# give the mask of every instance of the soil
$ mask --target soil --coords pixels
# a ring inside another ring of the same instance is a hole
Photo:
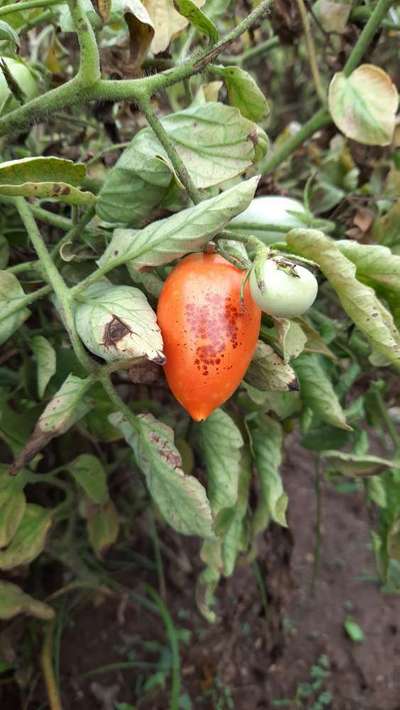
[[[180,637],[183,708],[227,710],[265,710],[276,707],[347,710],[400,710],[400,598],[383,594],[379,586],[370,545],[370,526],[364,501],[359,493],[342,493],[322,481],[321,490],[321,531],[320,564],[313,595],[311,589],[314,564],[316,505],[313,457],[298,446],[295,437],[290,435],[283,474],[289,497],[289,530],[272,526],[260,544],[260,556],[257,565],[242,565],[231,579],[223,581],[218,591],[218,623],[211,625],[202,619],[196,609],[193,590],[198,569],[196,544],[189,540],[184,542],[161,531],[166,547],[162,553],[166,582],[166,603]],[[139,664],[157,662],[161,651],[168,665],[168,644],[160,617],[139,604],[132,605],[126,600],[106,601],[99,595],[98,604],[91,601],[69,610],[61,641],[60,680],[65,710],[114,710],[116,703],[129,703],[141,710],[168,710],[170,694],[169,674],[153,674],[161,669],[134,668],[103,671],[102,666],[138,660]],[[133,569],[123,572],[123,581],[133,592],[142,593],[144,580],[157,586],[157,575],[136,562]],[[301,691],[316,677],[320,656],[326,656],[329,670],[319,689],[301,700]],[[363,629],[364,641],[356,643],[345,634],[344,622],[350,615]],[[152,683],[165,678],[164,687],[143,690],[145,681]],[[155,557],[152,547],[140,551],[145,561]],[[16,704],[1,703],[2,710],[16,710]],[[27,710],[47,707],[33,701]],[[83,678],[83,674],[95,669],[100,672]],[[174,556],[165,554],[165,549],[175,550]],[[183,568],[194,565],[190,573]]]

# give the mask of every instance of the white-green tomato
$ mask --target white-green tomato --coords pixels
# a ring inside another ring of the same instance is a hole
[[[250,289],[253,298],[264,312],[276,317],[289,318],[303,315],[311,307],[317,295],[318,285],[316,278],[308,269],[300,265],[294,264],[290,265],[286,261],[271,259],[266,259],[261,267],[258,282],[253,268],[250,278]],[[260,288],[262,280],[263,288]]]
[[[306,226],[306,210],[302,203],[295,199],[282,196],[260,196],[253,199],[248,208],[232,220],[229,225],[229,229],[239,230],[257,237],[265,243],[270,243],[285,239],[285,233],[273,227],[284,228],[288,231],[292,229]]]
[[[34,74],[28,66],[21,61],[8,57],[2,57],[13,78],[16,82],[26,98],[26,102],[38,95],[39,90],[37,81]],[[0,66],[0,114],[5,113],[21,106],[13,96],[2,71]]]

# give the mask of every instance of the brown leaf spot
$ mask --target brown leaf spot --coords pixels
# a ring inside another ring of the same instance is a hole
[[[132,332],[128,326],[120,319],[115,315],[113,315],[112,319],[105,327],[103,339],[103,343],[105,347],[116,347],[117,343],[121,340],[127,335]]]

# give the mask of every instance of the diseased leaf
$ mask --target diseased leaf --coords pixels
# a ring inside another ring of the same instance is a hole
[[[91,286],[82,294],[80,303],[75,307],[75,322],[78,333],[85,345],[91,352],[108,361],[122,360],[143,357],[162,365],[165,360],[162,337],[157,322],[155,313],[149,304],[145,295],[139,289],[129,286],[114,286],[109,281],[105,280]]]
[[[91,379],[83,379],[70,374],[42,413],[28,442],[16,458],[10,470],[14,474],[38,453],[53,437],[63,434],[91,409],[91,403],[85,399],[85,394],[92,383]]]
[[[300,392],[304,405],[309,408],[321,419],[331,425],[346,430],[352,430],[346,421],[346,417],[332,384],[321,363],[319,356],[309,353],[300,355],[293,363],[293,367],[297,375],[300,385]]]
[[[6,271],[0,271],[0,345],[7,341],[10,336],[16,331],[29,316],[31,312],[26,308],[17,309],[18,301],[25,296],[25,294],[15,275]],[[7,315],[11,310],[11,313],[8,317]]]
[[[8,620],[20,614],[26,614],[42,620],[49,620],[54,618],[54,610],[48,605],[31,597],[23,592],[21,588],[16,585],[6,581],[0,581],[0,619],[4,620]]]
[[[400,334],[394,324],[393,317],[376,296],[373,290],[356,279],[356,266],[342,254],[335,242],[317,230],[292,230],[288,236],[288,243],[293,250],[300,254],[317,262],[321,270],[336,291],[343,308],[359,329],[366,335],[374,350],[380,353],[396,366],[400,368]]]
[[[140,67],[154,38],[155,32],[154,24],[144,4],[139,0],[123,0],[117,5],[120,5],[129,30],[130,38],[130,50],[131,60],[134,67]]]
[[[366,454],[360,455],[338,451],[329,450],[321,452],[322,458],[327,459],[327,466],[329,470],[348,476],[354,477],[373,476],[383,472],[387,469],[395,466],[394,462],[375,456]]]
[[[198,5],[192,0],[174,0],[174,5],[179,14],[186,18],[194,27],[202,33],[208,36],[212,43],[216,43],[219,38],[219,32],[213,21],[199,9]]]
[[[8,466],[0,464],[0,549],[6,547],[13,538],[24,515],[26,507],[26,499],[23,490],[24,481],[19,478],[11,477],[8,472]]]
[[[213,73],[223,78],[226,86],[230,105],[236,107],[245,118],[257,122],[261,121],[269,115],[269,105],[263,93],[251,75],[246,71],[240,67],[234,66],[219,66],[213,68]]]
[[[105,504],[109,498],[106,473],[101,462],[96,456],[89,454],[80,454],[67,469],[70,474],[90,499],[90,500],[99,505]]]
[[[298,390],[298,385],[296,375],[291,366],[285,363],[279,355],[269,345],[259,340],[256,349],[249,367],[246,373],[245,378],[246,382],[260,390],[279,391]]]
[[[267,151],[267,137],[257,125],[240,115],[237,109],[215,102],[207,102],[161,118],[162,124],[188,171],[195,185],[200,189],[218,186],[244,173],[260,157]],[[168,156],[151,129],[147,128],[138,132],[107,176],[98,197],[96,208],[98,216],[103,220],[116,224],[137,227],[152,216],[156,207],[160,205],[177,179]]]
[[[331,114],[336,125],[347,137],[364,144],[384,146],[389,145],[392,141],[395,125],[395,117],[398,105],[398,91],[386,72],[380,68],[371,64],[360,65],[348,78],[342,73],[336,73],[330,84],[328,101]]]
[[[37,335],[32,337],[31,344],[32,349],[37,365],[37,382],[39,398],[43,398],[47,386],[50,380],[56,372],[56,352],[48,339],[41,335]]]
[[[165,219],[158,221],[139,231],[118,229],[114,231],[113,237],[108,247],[99,261],[99,266],[110,265],[117,266],[123,263],[130,262],[135,269],[140,269],[146,266],[158,266],[169,262],[190,252],[198,251],[217,234],[222,230],[232,217],[246,207],[252,199],[258,182],[258,178],[253,178],[239,184],[212,198]]]
[[[0,195],[45,198],[55,198],[70,204],[76,204],[89,205],[95,203],[96,197],[92,193],[80,190],[78,186],[85,177],[86,169],[84,165],[64,159],[53,157],[32,157],[0,163]]]
[[[104,505],[98,506],[89,505],[86,510],[87,526],[89,541],[97,557],[102,558],[111,545],[115,543],[118,537],[119,529],[119,520],[118,513],[113,502],[109,499]]]
[[[25,509],[24,515],[13,538],[8,546],[4,549],[0,550],[0,569],[6,571],[23,564],[28,564],[38,556],[43,550],[45,543],[47,533],[51,525],[51,511],[45,509],[35,504],[28,504]]]
[[[169,45],[172,38],[184,29],[188,23],[187,19],[183,17],[174,8],[173,0],[142,0],[154,24],[155,32],[151,47],[152,52],[155,54],[165,51]],[[194,0],[194,4],[199,8],[204,4],[205,0]]]
[[[173,431],[166,425],[158,421],[151,415],[140,415],[135,418],[136,424],[135,429],[131,424],[120,412],[110,416],[111,423],[122,432],[126,440],[133,450],[137,464],[144,474],[150,494],[166,521],[179,532],[189,535],[198,535],[205,538],[213,536],[211,508],[204,488],[195,477],[185,475],[181,467],[181,457],[173,442]]]
[[[259,497],[253,520],[252,531],[254,536],[265,530],[270,519],[283,526],[287,527],[286,513],[288,498],[284,490],[279,470],[282,458],[282,448],[283,438],[281,425],[273,419],[265,415],[259,415],[255,421],[251,423],[251,440],[254,457],[259,477]]]
[[[0,185],[13,185],[17,186],[26,183],[40,183],[44,182],[65,183],[76,187],[80,185],[86,174],[86,169],[84,164],[80,163],[75,163],[66,159],[48,156],[50,157],[32,157],[0,163]]]
[[[82,191],[78,188],[74,187],[63,182],[53,183],[45,182],[35,183],[28,182],[17,185],[13,184],[12,185],[0,184],[0,195],[9,196],[16,196],[40,198],[53,198],[65,203],[75,205],[84,205],[88,206],[93,205],[96,201],[96,196],[87,191]]]
[[[240,431],[230,416],[221,409],[217,409],[202,423],[198,427],[203,458],[207,470],[208,484],[208,495],[214,517],[224,508],[229,508],[235,505],[238,494],[238,485],[240,469],[241,450],[243,446],[243,439]]]
[[[307,339],[305,345],[305,351],[324,355],[334,361],[337,359],[333,352],[329,349],[319,332],[312,327],[305,319],[300,317],[295,320],[301,328]]]

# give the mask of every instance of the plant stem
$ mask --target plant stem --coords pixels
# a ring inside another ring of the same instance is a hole
[[[161,122],[154,111],[149,100],[142,100],[139,104],[149,124],[165,150],[169,158],[178,177],[185,187],[187,192],[195,204],[201,201],[201,194],[194,184],[184,163],[180,157],[173,143]]]
[[[393,0],[378,0],[374,9],[367,23],[361,33],[343,69],[343,73],[347,76],[353,72],[359,64],[370,44],[375,34],[393,3]]]
[[[326,93],[323,87],[318,66],[314,42],[313,39],[308,14],[303,0],[296,0],[300,15],[303,27],[307,51],[310,68],[316,92],[322,105],[325,106],[326,102]]]
[[[220,63],[226,65],[232,64],[237,65],[242,65],[246,63],[250,63],[261,56],[278,47],[280,43],[278,36],[274,36],[262,42],[238,55],[222,55],[218,58]]]
[[[331,119],[330,115],[326,109],[321,108],[312,118],[303,125],[301,129],[269,155],[260,162],[258,167],[260,172],[265,175],[271,172],[283,162],[298,148],[309,138],[314,135],[317,131],[331,123]]]
[[[55,676],[53,664],[53,643],[54,621],[50,621],[47,625],[41,653],[41,665],[47,691],[48,699],[50,710],[62,710],[62,704]]]
[[[51,286],[45,286],[30,294],[26,294],[26,296],[16,299],[15,305],[10,305],[7,309],[3,309],[0,314],[0,322],[8,318],[20,310],[25,308],[33,303],[37,300],[51,293]]]
[[[46,277],[56,296],[60,315],[68,334],[76,356],[85,369],[92,373],[96,367],[84,348],[76,332],[74,318],[71,304],[72,300],[70,292],[57,268],[56,267],[39,231],[28,204],[23,197],[15,198],[15,204],[26,229],[33,246],[38,256],[43,272]]]
[[[54,5],[59,4],[60,0],[26,0],[23,2],[19,2],[11,4],[5,6],[0,8],[0,17],[16,12],[21,12],[29,9],[41,7],[49,7]]]
[[[93,100],[100,101],[120,101],[124,100],[140,102],[145,101],[157,92],[198,73],[230,44],[257,22],[266,11],[272,0],[263,0],[258,7],[221,41],[198,57],[192,58],[186,63],[152,76],[144,78],[127,80],[100,80],[99,75],[98,53],[93,31],[79,5],[72,8],[81,50],[81,64],[77,75],[67,83],[33,99],[0,119],[0,136],[20,130],[54,112],[79,103],[81,105]]]
[[[138,428],[138,423],[136,417],[125,402],[121,398],[115,389],[109,376],[105,370],[100,373],[98,378],[107,394],[110,400],[115,406],[117,411],[120,411],[126,418],[134,429],[137,430]]]

